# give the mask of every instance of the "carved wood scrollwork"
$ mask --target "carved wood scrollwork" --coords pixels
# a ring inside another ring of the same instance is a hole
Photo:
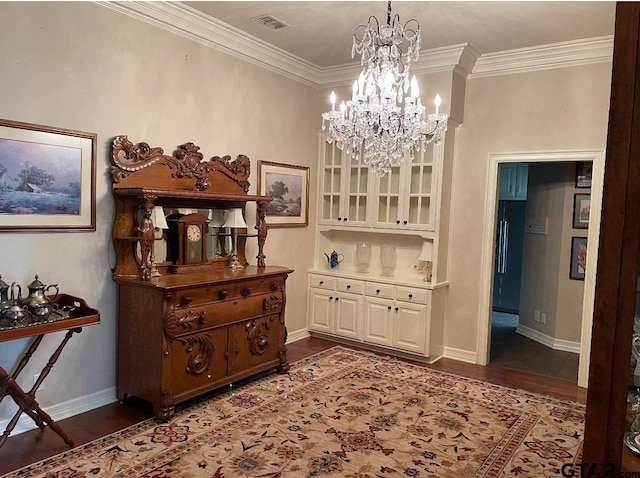
[[[202,334],[192,335],[179,339],[180,342],[185,345],[187,353],[189,353],[185,370],[186,372],[194,375],[198,375],[210,368],[215,346],[211,338],[208,334],[204,333]]]
[[[277,318],[279,314],[276,314],[255,319],[248,322],[245,326],[247,333],[247,342],[249,350],[252,355],[261,355],[269,348],[269,339],[268,332],[272,325],[273,321]]]
[[[266,241],[268,230],[268,226],[266,222],[266,214],[269,201],[257,201],[257,211],[256,224],[255,228],[258,233],[258,254],[256,257],[258,267],[265,267],[265,256],[263,252],[263,248]]]
[[[173,340],[177,334],[177,329],[190,330],[197,324],[206,324],[206,316],[205,311],[193,312],[195,311],[190,310],[179,316],[176,313],[176,306],[170,306],[167,310],[164,320],[164,334],[168,341]]]
[[[113,142],[112,157],[114,164],[111,168],[112,181],[117,184],[134,172],[159,164],[164,165],[172,171],[171,177],[178,178],[188,178],[203,179],[213,172],[218,171],[242,186],[245,192],[249,192],[250,159],[241,154],[233,162],[230,156],[219,157],[215,156],[208,161],[203,161],[203,155],[199,151],[200,147],[190,142],[180,146],[173,156],[165,155],[163,149],[158,147],[152,148],[145,142],[141,142],[135,145],[125,135],[116,137]]]
[[[283,305],[283,297],[279,295],[273,295],[269,298],[263,300],[263,310],[268,311],[272,311],[281,310]]]

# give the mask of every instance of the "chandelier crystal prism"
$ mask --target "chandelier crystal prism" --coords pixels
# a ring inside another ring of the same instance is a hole
[[[357,80],[353,83],[351,100],[342,103],[337,111],[335,106],[336,98],[334,91],[330,95],[331,111],[323,113],[322,131],[328,129],[327,143],[334,143],[341,150],[346,147],[346,154],[359,158],[377,174],[383,176],[405,159],[412,161],[415,153],[431,142],[440,143],[447,129],[448,115],[439,113],[440,97],[435,95],[435,113],[427,114],[419,96],[419,88],[415,76],[409,81],[410,64],[418,60],[421,45],[419,21],[412,19],[401,25],[399,15],[391,16],[391,1],[387,8],[387,23],[381,26],[375,16],[370,16],[366,25],[360,25],[355,28],[353,36],[352,59],[356,53],[361,55],[362,72]]]

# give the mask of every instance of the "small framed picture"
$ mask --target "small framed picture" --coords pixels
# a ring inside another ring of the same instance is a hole
[[[570,264],[570,279],[575,280],[585,280],[587,252],[587,237],[572,237]]]
[[[308,226],[309,168],[309,167],[277,163],[258,160],[258,194],[272,196],[273,200],[267,205],[266,222],[269,227],[285,227]]]
[[[576,179],[575,188],[591,188],[592,182],[592,175],[593,161],[584,161],[582,162],[577,162],[576,167]]]
[[[573,217],[573,229],[587,229],[589,224],[590,210],[590,194],[574,194]]]

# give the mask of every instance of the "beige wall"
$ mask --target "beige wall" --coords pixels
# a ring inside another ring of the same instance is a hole
[[[467,82],[464,124],[459,127],[455,154],[452,202],[449,272],[450,286],[445,331],[445,343],[448,347],[475,353],[480,302],[481,254],[489,154],[539,151],[604,150],[606,144],[611,64],[596,64],[521,74],[471,78]]]
[[[579,343],[581,338],[582,306],[584,291],[584,281],[569,280],[569,265],[572,235],[586,236],[587,229],[572,229],[573,198],[576,163],[561,162],[557,163],[530,163],[529,168],[529,176],[526,214],[527,218],[547,218],[547,232],[543,235],[525,233],[523,252],[523,268],[520,311],[520,324],[537,331],[553,339]],[[546,314],[546,323],[533,321],[535,309]]]
[[[109,391],[116,383],[116,344],[115,289],[110,270],[115,260],[110,238],[113,212],[109,173],[109,142],[115,135],[126,134],[135,142],[143,141],[169,151],[189,140],[200,146],[205,156],[246,154],[252,159],[251,194],[256,192],[257,159],[314,167],[317,154],[317,90],[89,2],[56,3],[2,2],[0,6],[0,58],[1,68],[0,114],[3,118],[98,133],[97,170],[97,231],[93,233],[1,233],[0,273],[5,281],[27,285],[37,273],[44,283],[58,283],[62,292],[84,297],[90,305],[100,309],[102,324],[88,328],[71,340],[38,396],[42,407]],[[311,256],[304,251],[313,245],[315,214],[315,185],[312,180],[310,228],[271,229],[266,246],[267,264],[287,266],[297,270],[288,281],[287,324],[289,333],[306,327],[306,274]],[[21,340],[0,345],[0,366],[11,370],[28,342]],[[38,354],[43,356],[57,345],[60,337],[46,336]],[[30,388],[37,366],[30,364],[22,374],[24,385]],[[0,423],[14,414],[9,399],[0,405]]]

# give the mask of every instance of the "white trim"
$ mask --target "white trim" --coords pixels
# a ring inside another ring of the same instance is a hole
[[[296,341],[308,338],[310,336],[309,332],[307,328],[305,328],[292,332],[288,332],[286,344],[289,344]]]
[[[115,386],[96,392],[61,403],[46,407],[46,413],[50,415],[55,422],[116,402],[117,400]],[[18,421],[16,426],[10,435],[14,435],[38,428],[35,423],[30,417],[23,413]],[[0,429],[5,429],[10,419],[0,421]]]
[[[516,331],[519,334],[555,350],[564,351],[579,354],[580,352],[580,342],[576,342],[559,339],[523,325],[522,324],[518,324]]]
[[[446,358],[468,363],[475,364],[477,363],[477,354],[476,352],[450,347],[444,347],[443,357]]]
[[[96,4],[113,10],[215,49],[307,85],[318,88],[351,84],[362,70],[358,62],[323,68],[285,51],[223,22],[179,2],[112,1],[96,0]],[[480,55],[472,46],[467,43],[421,51],[419,60],[412,65],[412,73],[420,73],[447,71],[455,71],[465,77],[491,76],[501,74],[529,72],[556,68],[613,61],[613,36],[599,37],[511,50]]]
[[[613,56],[613,36],[604,36],[595,38],[557,43],[527,48],[517,49],[485,54],[480,57],[476,63],[470,77],[494,76],[500,74],[520,73],[606,62],[612,62]]]
[[[477,345],[477,364],[486,365],[489,361],[489,351],[490,345],[494,250],[498,181],[498,167],[500,163],[593,161],[593,172],[591,194],[591,211],[588,236],[587,264],[597,264],[597,259],[601,214],[605,156],[603,151],[556,151],[549,152],[505,153],[489,154],[487,170],[483,239],[481,254],[480,301],[478,314]],[[588,383],[588,371],[590,359],[590,348],[593,317],[593,306],[595,295],[595,281],[597,267],[588,267],[585,276],[585,282],[582,313],[582,329],[580,345],[580,356],[578,374],[578,386],[586,388]]]

